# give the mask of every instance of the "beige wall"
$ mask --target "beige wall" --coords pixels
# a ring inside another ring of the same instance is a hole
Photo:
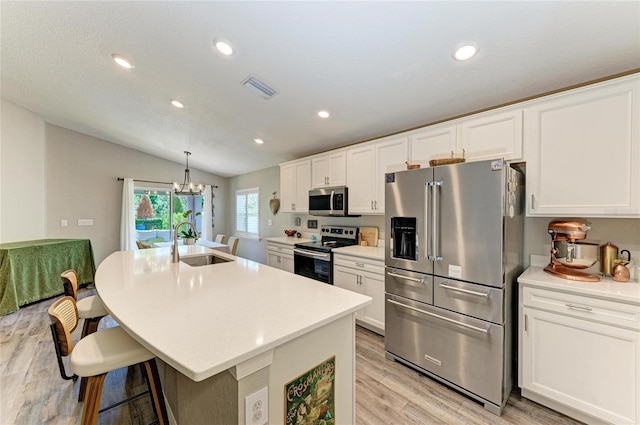
[[[1,103],[0,140],[0,242],[9,242],[46,238],[45,169],[45,123],[42,117],[3,99]]]
[[[117,177],[130,177],[143,180],[164,181],[183,180],[184,164],[179,164],[50,124],[45,124],[43,118],[2,99],[2,136],[0,148],[1,166],[0,242],[4,242],[48,238],[87,238],[91,240],[97,265],[109,254],[119,249],[120,219],[122,184]],[[227,233],[228,179],[193,169],[191,175],[193,181],[220,186],[214,191],[215,199],[214,233]],[[77,226],[77,219],[93,219],[93,226]],[[61,227],[60,220],[67,220],[68,227]]]
[[[120,215],[123,183],[117,180],[118,177],[130,177],[141,180],[162,181],[183,180],[184,165],[175,163],[63,128],[47,124],[46,129],[47,134],[46,157],[48,171],[47,176],[47,219],[48,236],[56,238],[87,238],[91,239],[97,264],[110,254],[119,249]],[[226,196],[227,179],[192,169],[191,174],[192,181],[218,185],[219,189],[214,189],[216,210],[214,220],[215,230],[226,229],[226,218],[224,200]],[[92,219],[94,226],[77,226],[77,219]],[[67,219],[69,227],[61,227],[59,222]]]

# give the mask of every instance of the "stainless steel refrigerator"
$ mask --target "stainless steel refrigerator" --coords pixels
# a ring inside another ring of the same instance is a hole
[[[386,357],[406,364],[482,402],[487,410],[500,415],[513,386],[515,370],[513,363],[515,356],[516,279],[522,270],[523,258],[524,174],[500,159],[488,161],[455,164],[386,174],[385,189],[385,238],[386,242],[385,305],[385,341]]]

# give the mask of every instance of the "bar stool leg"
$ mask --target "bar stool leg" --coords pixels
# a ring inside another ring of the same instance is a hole
[[[79,390],[78,397],[78,402],[83,402],[85,399],[86,392],[87,386],[87,382],[88,378],[86,377],[81,377]]]
[[[144,365],[147,377],[153,407],[158,419],[159,425],[169,425],[168,415],[165,403],[158,371],[156,359],[154,358],[144,362]]]
[[[106,377],[106,373],[87,378],[87,391],[84,403],[81,424],[84,425],[95,425],[97,421],[101,397],[104,381]]]

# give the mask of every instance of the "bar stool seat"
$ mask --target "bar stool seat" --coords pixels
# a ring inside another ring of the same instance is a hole
[[[93,295],[78,300],[76,301],[78,313],[80,319],[89,319],[94,318],[103,317],[109,314],[101,300],[97,295]]]
[[[98,295],[92,295],[78,300],[78,281],[77,272],[73,269],[69,269],[61,273],[61,277],[64,289],[65,295],[73,298],[76,303],[76,307],[78,312],[78,317],[84,321],[81,337],[85,336],[96,331],[100,320],[104,317],[109,314]]]
[[[153,409],[157,416],[159,425],[168,424],[168,416],[158,372],[155,356],[131,337],[119,327],[110,328],[88,334],[74,344],[71,334],[76,329],[79,319],[75,300],[70,296],[66,296],[54,302],[49,308],[48,312],[51,322],[53,340],[61,365],[60,356],[69,356],[72,373],[82,378],[78,399],[84,402],[81,425],[96,425],[104,383],[108,372],[129,366],[142,365],[149,389]]]
[[[97,375],[146,361],[156,357],[131,337],[120,327],[105,329],[81,339],[75,346],[70,356],[70,364],[74,373],[81,377],[85,377]]]

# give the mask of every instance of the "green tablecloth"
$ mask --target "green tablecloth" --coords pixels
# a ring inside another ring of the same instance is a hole
[[[0,316],[17,310],[20,306],[61,294],[64,292],[60,275],[63,271],[73,268],[78,272],[79,284],[94,282],[95,264],[90,239],[45,239],[38,240],[0,244]]]

